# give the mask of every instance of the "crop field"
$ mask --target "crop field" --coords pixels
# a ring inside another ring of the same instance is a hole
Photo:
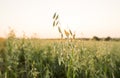
[[[2,40],[0,43],[0,78],[120,78],[120,42],[118,41],[93,41],[75,40],[71,41],[67,40],[49,40],[31,39],[27,39],[23,38],[21,39],[13,38],[9,38],[5,40]]]
[[[120,78],[120,0],[0,0],[0,78]]]

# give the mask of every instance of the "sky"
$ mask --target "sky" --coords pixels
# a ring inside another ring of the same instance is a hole
[[[60,35],[57,28],[52,26],[53,20],[52,18],[54,13],[57,12],[58,15],[59,13],[59,20],[61,24],[61,26],[60,26],[62,30],[67,29],[65,30],[71,29],[76,35],[76,37],[94,37],[92,36],[105,37],[109,36],[112,37],[120,37],[120,0],[0,0],[0,36],[3,37],[7,37],[7,34],[9,31],[10,26],[15,31],[16,35],[16,36],[21,37],[23,34],[23,32],[29,37],[33,35],[33,33],[36,33],[38,38],[60,38]]]

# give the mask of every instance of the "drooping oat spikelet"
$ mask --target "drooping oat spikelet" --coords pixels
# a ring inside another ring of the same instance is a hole
[[[55,25],[55,21],[53,21],[53,28]]]
[[[57,26],[59,24],[59,20],[58,22],[57,20],[55,25]]]
[[[56,16],[56,11],[53,16],[53,20]]]
[[[59,15],[56,13],[54,13],[53,18],[53,27],[56,26],[58,26],[59,22],[58,18],[59,20]]]
[[[58,29],[59,33],[62,33],[61,29],[58,25]]]
[[[55,19],[57,20],[59,16],[58,14]]]
[[[72,37],[72,32],[69,28],[69,32]]]
[[[64,31],[66,36],[69,37],[69,32],[65,30]]]

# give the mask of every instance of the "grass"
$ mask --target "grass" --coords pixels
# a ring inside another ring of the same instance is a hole
[[[0,47],[0,78],[120,78],[120,42],[110,41],[87,41],[75,40],[71,42],[68,40],[49,40],[29,39],[21,39],[11,38],[6,40],[2,43],[6,44],[2,46],[4,47]]]

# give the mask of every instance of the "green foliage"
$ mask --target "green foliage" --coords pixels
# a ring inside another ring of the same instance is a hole
[[[0,77],[5,78],[5,77],[8,78],[119,78],[120,76],[120,50],[119,45],[120,47],[120,42],[105,42],[99,41],[101,42],[89,41],[76,41],[72,42],[64,41],[64,40],[60,42],[58,41],[37,40],[29,39],[24,39],[26,38],[20,39],[13,38],[11,39],[7,39],[5,48],[0,50],[0,67],[2,67],[0,70]]]

